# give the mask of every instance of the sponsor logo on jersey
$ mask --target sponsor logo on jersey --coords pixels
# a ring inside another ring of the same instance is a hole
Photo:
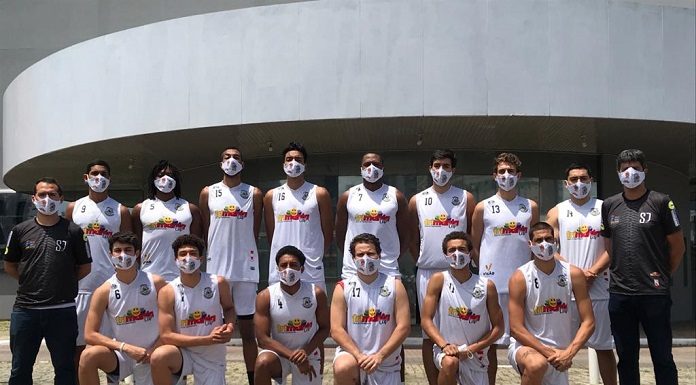
[[[355,214],[355,221],[359,223],[367,223],[371,222],[388,223],[390,220],[390,216],[384,214],[377,209],[372,209],[367,211],[363,214]]]
[[[297,319],[290,320],[285,324],[276,324],[276,331],[279,333],[291,333],[306,332],[310,330],[313,325],[312,321],[303,320]]]
[[[436,216],[432,219],[424,219],[424,227],[444,227],[455,228],[461,224],[459,220],[451,218],[446,214],[444,213]]]
[[[147,322],[152,320],[154,317],[154,311],[145,309],[146,308],[134,307],[136,308],[129,309],[124,315],[116,316],[115,321],[117,325],[122,325],[133,324],[139,321]]]
[[[214,212],[215,218],[234,218],[243,219],[247,217],[248,213],[249,212],[241,210],[241,208],[235,205],[227,205],[221,210],[215,210]]]
[[[467,321],[470,323],[477,323],[480,319],[480,315],[473,313],[470,309],[463,305],[456,307],[449,306],[448,311],[448,316],[458,318],[458,319]]]
[[[494,236],[522,235],[526,236],[528,232],[528,228],[520,223],[515,221],[511,221],[506,223],[502,226],[493,227],[492,231]]]
[[[579,240],[587,238],[591,239],[595,239],[599,238],[600,234],[600,230],[592,228],[592,226],[582,224],[574,231],[567,231],[566,236],[567,240]]]
[[[353,314],[351,319],[353,324],[375,324],[373,323],[381,324],[385,324],[390,321],[391,315],[384,313],[380,310],[371,307],[363,312],[362,314]]]
[[[162,230],[173,229],[176,231],[182,231],[186,229],[186,224],[180,222],[176,219],[168,216],[160,218],[158,221],[146,225],[145,227],[151,230]]]
[[[216,321],[216,315],[208,314],[202,311],[197,310],[189,314],[188,318],[180,320],[180,327],[183,328],[194,327],[200,325],[213,325]]]
[[[545,301],[543,305],[537,306],[533,310],[533,314],[538,315],[548,314],[555,313],[568,313],[568,307],[567,303],[563,303],[561,299],[554,298],[550,298]]]
[[[305,222],[310,220],[310,214],[303,213],[302,211],[295,208],[287,210],[285,214],[280,214],[276,217],[277,222],[291,222],[295,221],[300,222]]]
[[[482,276],[494,276],[496,272],[492,271],[493,265],[492,263],[488,263],[483,266],[484,267],[484,271],[482,272]]]
[[[97,222],[87,224],[83,229],[84,236],[95,236],[107,238],[113,235],[113,232],[109,231],[106,227]]]

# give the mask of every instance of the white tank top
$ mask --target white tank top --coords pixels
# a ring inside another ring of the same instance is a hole
[[[466,281],[461,283],[451,275],[450,271],[446,269],[443,273],[444,278],[442,291],[440,296],[437,316],[439,331],[447,342],[457,345],[465,344],[469,345],[481,339],[485,334],[492,329],[487,307],[487,279],[474,274]],[[477,361],[471,368],[479,371],[485,371],[488,364],[487,347],[479,352],[473,352]]]
[[[139,271],[135,280],[129,284],[122,282],[114,275],[108,280],[110,287],[108,305],[106,311],[113,333],[113,337],[117,340],[145,348],[152,347],[159,335],[157,296],[157,291],[151,274]]]
[[[121,204],[110,197],[98,203],[91,200],[88,195],[75,202],[71,220],[82,229],[88,244],[90,254],[93,260],[90,273],[79,281],[79,291],[91,293],[108,279],[115,271],[110,259],[111,254],[108,242],[109,237],[120,230],[121,218],[120,208]]]
[[[600,234],[601,226],[601,212],[602,200],[592,198],[582,206],[577,206],[570,199],[557,204],[558,215],[560,247],[560,254],[564,257],[573,265],[585,270],[591,267],[599,256],[605,251],[604,241]],[[609,276],[607,270],[598,273],[598,276],[589,288],[590,299],[609,299]]]
[[[506,201],[496,194],[484,201],[483,223],[484,229],[480,247],[479,271],[481,276],[491,279],[500,293],[508,293],[508,281],[512,273],[519,267],[530,260],[531,254],[528,243],[529,239],[528,235],[532,216],[531,201],[518,195],[511,201]]]
[[[394,311],[395,305],[395,277],[379,273],[377,279],[370,284],[364,283],[357,274],[340,282],[344,290],[347,312],[346,318],[347,332],[355,342],[361,352],[369,355],[377,352],[386,342],[395,330],[396,324]],[[392,354],[383,360],[384,368],[401,364],[400,349],[396,349]]]
[[[210,213],[210,223],[208,233],[207,272],[222,276],[231,281],[259,282],[259,269],[258,252],[254,232],[254,214],[253,197],[254,187],[243,183],[231,188],[221,182],[208,186],[208,205]]]
[[[552,273],[548,275],[538,269],[532,260],[518,269],[523,273],[526,283],[526,293],[524,309],[524,321],[526,329],[544,344],[561,349],[566,348],[572,340],[571,316],[568,307],[575,305],[571,303],[572,283],[570,277],[570,265],[566,262],[556,261],[556,265]]]
[[[305,269],[301,279],[310,282],[324,282],[323,264],[324,246],[324,239],[321,224],[320,213],[316,194],[317,186],[306,181],[299,189],[293,190],[286,184],[273,189],[273,199],[272,203],[275,222],[273,237],[271,244],[269,262],[269,284],[279,281],[275,259],[277,251],[283,247],[289,245],[295,246],[303,252],[306,258]]]
[[[301,281],[300,289],[294,294],[290,294],[284,291],[278,282],[269,286],[270,302],[271,338],[279,342],[291,350],[299,349],[308,343],[318,330],[318,326],[316,318],[317,301],[315,295],[315,285],[307,282]]]
[[[183,285],[179,276],[168,284],[173,286],[176,333],[192,336],[204,336],[209,335],[213,328],[223,324],[223,313],[219,295],[217,276],[201,272],[201,278],[198,284],[193,288]],[[225,344],[212,344],[214,345],[188,347],[186,348],[212,361],[225,362],[226,352]]]
[[[454,231],[467,231],[467,220],[466,216],[467,202],[466,190],[452,186],[445,193],[439,194],[431,187],[417,194],[416,201],[420,239],[420,252],[417,263],[418,268],[427,269],[445,270],[450,267],[442,251],[442,241],[447,234]]]
[[[347,205],[348,222],[344,245],[342,278],[346,278],[356,274],[356,268],[349,247],[353,238],[362,233],[370,233],[379,238],[382,251],[380,262],[380,271],[388,275],[399,276],[398,260],[400,253],[400,244],[396,224],[396,216],[398,209],[398,205],[395,188],[385,184],[375,191],[368,190],[361,183],[349,189]]]
[[[192,221],[192,216],[188,202],[181,198],[173,198],[166,202],[156,199],[147,199],[141,204],[140,219],[143,227],[141,260],[142,270],[159,275],[168,282],[179,276],[179,271],[176,265],[172,245],[173,241],[181,235],[189,234]]]

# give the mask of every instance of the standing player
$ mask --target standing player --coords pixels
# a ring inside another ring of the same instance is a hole
[[[522,174],[521,169],[521,160],[513,153],[501,153],[496,157],[493,177],[498,186],[496,194],[478,203],[475,208],[472,220],[472,238],[479,255],[474,254],[474,260],[477,264],[481,276],[491,279],[496,285],[505,323],[505,332],[497,344],[509,345],[509,322],[507,306],[508,302],[508,281],[513,272],[529,260],[528,238],[530,225],[537,222],[539,218],[539,209],[535,201],[518,195],[517,183]],[[489,350],[489,383],[495,385],[497,366],[496,345]]]
[[[471,273],[469,266],[473,245],[469,235],[461,231],[455,231],[446,235],[441,243],[442,251],[449,266],[449,270],[433,274],[428,284],[421,317],[423,329],[437,345],[432,353],[439,370],[436,384],[441,385],[488,385],[487,368],[488,364],[487,351],[503,333],[504,323],[494,283],[490,280]]]
[[[553,228],[544,221],[532,225],[529,246],[535,258],[515,271],[510,278],[509,286],[510,304],[509,302],[511,341],[508,352],[508,358],[513,368],[521,374],[521,385],[568,385],[568,370],[572,364],[572,359],[588,340],[594,329],[594,319],[583,272],[578,268],[560,260],[555,248],[555,240]],[[574,297],[580,319],[580,325],[576,333],[568,311],[572,295]]]
[[[305,168],[307,160],[307,152],[303,145],[292,142],[283,151],[283,168],[287,176],[286,183],[267,192],[264,198],[264,213],[267,236],[270,243],[270,255],[276,255],[279,249],[287,245],[292,245],[300,249],[306,257],[306,264],[302,279],[306,282],[317,284],[325,290],[323,255],[331,244],[333,233],[333,215],[330,195],[326,189],[305,181]],[[269,259],[269,285],[279,281],[277,270],[273,261]]]
[[[68,204],[65,213],[65,218],[72,221],[82,229],[93,261],[90,273],[78,282],[78,295],[75,299],[78,323],[78,333],[75,360],[76,368],[79,363],[81,354],[85,347],[85,323],[91,299],[92,293],[113,274],[113,266],[110,259],[111,253],[109,249],[109,237],[118,231],[131,231],[131,218],[128,208],[110,197],[108,189],[111,179],[111,172],[109,164],[102,160],[95,160],[87,165],[83,179],[89,187],[88,195]]]
[[[180,270],[180,276],[161,289],[158,298],[160,332],[162,343],[166,344],[158,347],[151,356],[151,366],[153,382],[158,385],[171,385],[178,382],[185,376],[193,374],[195,385],[225,385],[226,344],[232,338],[233,324],[229,322],[235,318],[233,301],[227,281],[222,277],[209,274],[200,271],[201,260],[204,254],[204,241],[195,235],[181,235],[172,244],[175,255],[176,264]]]
[[[171,247],[172,243],[179,235],[191,233],[198,236],[202,236],[202,225],[200,211],[197,206],[188,202],[181,197],[181,182],[180,173],[177,167],[165,160],[161,160],[153,168],[148,178],[148,199],[136,205],[133,209],[132,216],[134,233],[142,236],[142,244],[141,267],[143,271],[159,275],[168,282],[178,277],[178,271]]]
[[[382,246],[382,254],[380,260],[380,271],[392,276],[400,277],[398,259],[407,246],[407,203],[403,193],[393,187],[383,183],[384,166],[381,155],[374,153],[367,153],[362,157],[361,170],[363,182],[351,188],[342,194],[337,204],[336,225],[337,246],[343,247],[343,261],[342,278],[346,279],[352,276],[357,272],[349,246],[355,236],[362,233],[374,234],[379,240]]]
[[[223,277],[227,280],[231,289],[236,309],[237,319],[243,346],[243,352],[249,384],[254,384],[254,369],[257,351],[253,320],[255,308],[255,301],[259,278],[259,262],[256,242],[259,232],[262,214],[262,194],[259,189],[242,182],[241,173],[244,166],[241,151],[235,147],[228,147],[223,151],[220,165],[223,172],[222,181],[206,187],[200,193],[199,205],[208,242],[208,255],[206,271]]]
[[[647,170],[644,152],[634,149],[621,151],[617,158],[616,165],[619,178],[623,186],[623,192],[607,198],[602,205],[603,235],[611,260],[609,311],[612,331],[619,359],[618,368],[620,384],[640,384],[639,359],[639,323],[645,332],[654,368],[656,384],[678,384],[678,373],[672,356],[671,301],[670,289],[673,275],[679,267],[685,250],[684,240],[675,205],[668,195],[647,189],[645,179]]]
[[[604,241],[600,238],[602,200],[590,197],[592,179],[589,168],[585,165],[573,163],[566,170],[566,187],[570,193],[570,199],[559,203],[547,213],[547,222],[554,228],[554,232],[559,239],[561,256],[572,265],[582,270],[588,286],[595,320],[595,331],[586,344],[590,347],[596,349],[602,382],[607,385],[616,385],[616,362],[612,347],[612,340],[608,308],[609,295],[608,291],[609,283],[607,268],[609,264],[609,257],[605,250]],[[574,326],[579,325],[579,319],[573,296],[570,308],[571,317]]]
[[[79,377],[81,385],[99,385],[98,370],[105,372],[109,381],[115,384],[132,374],[137,385],[152,384],[152,380],[149,362],[151,353],[159,344],[157,293],[166,283],[159,277],[139,270],[137,262],[140,252],[140,241],[133,232],[118,232],[108,239],[111,261],[115,274],[95,290],[87,319],[85,334],[86,340],[91,346],[85,350],[80,360]],[[113,332],[113,338],[99,332],[103,316]]]
[[[358,273],[339,282],[335,288],[331,305],[331,335],[338,345],[333,365],[335,385],[397,385],[401,383],[400,369],[402,360],[400,354],[402,345],[410,331],[409,304],[406,291],[400,279],[379,272],[381,249],[379,239],[371,234],[363,233],[353,238],[348,246]]]
[[[416,260],[417,271],[416,282],[419,309],[423,310],[423,302],[430,277],[435,273],[447,270],[449,266],[447,259],[442,257],[442,239],[449,233],[453,231],[470,232],[470,223],[476,202],[470,192],[451,185],[451,178],[455,172],[457,159],[451,150],[436,150],[431,156],[429,169],[433,182],[431,187],[413,196],[409,202],[409,208],[411,228],[410,233],[410,253]],[[433,361],[433,342],[423,330],[422,355],[426,373],[430,384],[435,385],[437,381],[437,369]]]
[[[256,300],[256,312],[254,320],[259,345],[264,349],[260,352],[256,362],[256,385],[270,385],[273,378],[279,385],[285,383],[288,374],[292,374],[292,383],[297,385],[308,384],[322,385],[320,357],[321,344],[329,335],[329,315],[326,295],[320,286],[301,281],[301,274],[304,269],[305,257],[301,251],[293,246],[286,246],[279,250],[275,258],[279,274],[280,282],[272,285],[260,292]]]

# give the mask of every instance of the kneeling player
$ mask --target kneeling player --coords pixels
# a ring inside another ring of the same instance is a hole
[[[329,335],[329,315],[326,295],[320,286],[302,281],[301,276],[304,270],[305,256],[300,250],[293,246],[285,246],[276,253],[276,262],[280,282],[273,284],[258,294],[256,301],[256,309],[254,321],[258,343],[262,349],[256,360],[255,385],[270,385],[273,378],[278,384],[284,384],[288,374],[292,374],[292,383],[297,385],[306,384],[322,384],[322,375],[320,365],[320,346]]]
[[[99,385],[98,369],[104,371],[111,383],[117,383],[133,373],[136,384],[152,384],[149,361],[151,352],[159,345],[159,335],[157,311],[157,292],[166,284],[162,278],[139,270],[136,261],[140,253],[140,241],[133,232],[118,232],[108,239],[112,263],[115,268],[115,274],[99,287],[93,294],[86,322],[85,333],[86,342],[90,345],[81,355],[79,367],[79,380],[82,385]],[[102,315],[113,331],[113,339],[100,333]]]
[[[226,344],[232,336],[233,325],[223,321],[235,319],[233,302],[229,286],[225,278],[201,272],[200,267],[204,249],[204,242],[196,235],[181,235],[172,244],[180,275],[161,290],[158,301],[160,330],[162,342],[166,344],[157,348],[152,355],[151,362],[153,379],[156,385],[170,385],[181,380],[185,375],[193,374],[195,385],[225,385]]]
[[[428,285],[421,316],[422,328],[434,343],[434,361],[439,370],[438,385],[487,385],[488,349],[504,333],[504,322],[494,282],[471,273],[469,266],[471,260],[472,240],[465,232],[458,231],[447,234],[442,243],[442,250],[449,263],[449,269],[432,275]]]

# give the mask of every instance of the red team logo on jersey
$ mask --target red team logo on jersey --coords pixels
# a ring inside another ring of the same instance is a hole
[[[526,236],[528,232],[528,228],[520,223],[515,221],[511,221],[501,226],[493,227],[493,236],[520,235]]]
[[[108,230],[104,226],[97,222],[89,223],[89,224],[83,228],[83,232],[85,236],[99,236],[107,238],[114,234]]]
[[[176,231],[182,231],[186,228],[186,224],[182,223],[175,219],[171,217],[163,217],[156,222],[146,225],[146,227],[152,230],[167,229],[173,229]]]
[[[288,320],[287,324],[278,324],[276,327],[277,332],[282,333],[289,333],[306,332],[310,330],[313,326],[313,322],[304,320],[296,319]]]
[[[292,210],[287,210],[285,214],[281,214],[277,216],[277,222],[289,222],[293,221],[304,222],[309,221],[310,215],[302,212],[302,211],[295,208],[291,209]]]
[[[594,239],[598,238],[600,234],[600,230],[593,229],[591,226],[585,225],[580,225],[577,230],[573,231],[567,231],[566,234],[567,240],[578,240],[586,238]]]
[[[474,313],[469,309],[465,306],[454,307],[450,306],[448,309],[448,315],[452,317],[458,318],[458,319],[467,321],[470,323],[477,323],[480,319],[480,315]]]
[[[536,315],[550,314],[555,312],[562,313],[568,313],[568,307],[567,303],[563,303],[560,299],[550,298],[545,301],[543,305],[537,306],[533,309],[533,313]]]
[[[248,212],[242,210],[238,207],[234,205],[227,205],[224,209],[220,210],[215,210],[214,212],[215,218],[235,218],[242,219],[247,218]]]
[[[195,311],[190,313],[188,318],[180,321],[180,328],[194,327],[202,324],[207,325],[211,325],[215,323],[216,319],[216,315],[210,315],[202,311]]]
[[[120,316],[116,316],[115,319],[117,325],[123,325],[136,323],[138,321],[145,321],[143,322],[151,321],[154,317],[154,312],[150,310],[144,308],[140,308],[136,307],[128,310],[125,315]]]
[[[445,227],[454,228],[459,226],[460,221],[456,219],[450,218],[447,214],[443,213],[443,214],[438,215],[433,219],[424,219],[424,227]]]
[[[352,319],[353,324],[372,324],[370,323],[386,324],[390,319],[390,314],[383,313],[381,310],[373,308],[369,308],[361,314],[353,314]]]
[[[384,214],[377,209],[372,209],[367,211],[363,214],[359,214],[355,215],[355,221],[359,223],[367,223],[371,222],[388,223],[390,220],[390,216]]]

